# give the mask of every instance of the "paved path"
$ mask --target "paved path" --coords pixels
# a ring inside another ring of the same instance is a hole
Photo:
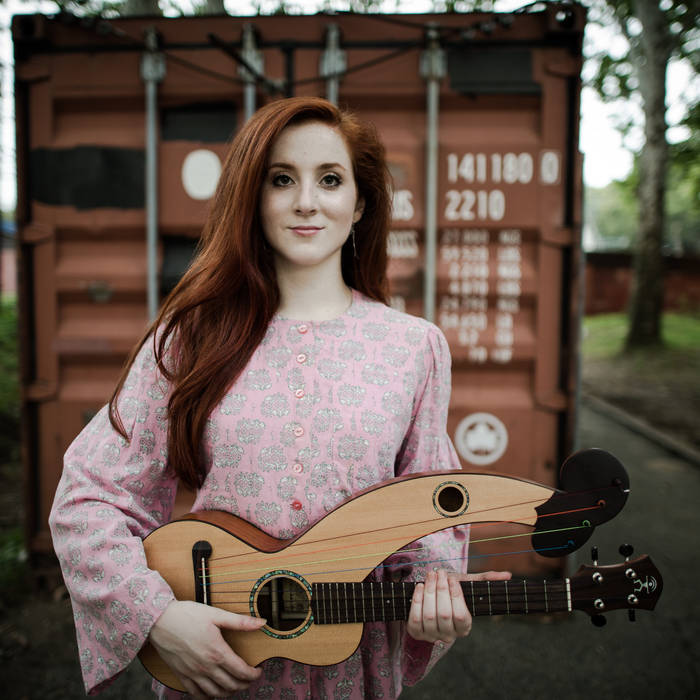
[[[589,543],[599,546],[601,564],[619,561],[618,547],[623,542],[634,544],[636,554],[649,553],[665,579],[662,596],[654,613],[638,611],[636,622],[630,623],[624,610],[609,614],[607,626],[596,629],[582,612],[547,624],[518,617],[496,620],[477,618],[472,635],[459,643],[422,684],[401,694],[401,700],[480,700],[565,698],[569,700],[628,700],[700,698],[700,559],[698,552],[700,513],[700,470],[666,451],[656,444],[584,407],[580,415],[579,446],[604,448],[619,457],[629,472],[632,492],[624,509],[614,520],[598,528]],[[574,555],[578,562],[588,562],[591,547],[587,544]]]

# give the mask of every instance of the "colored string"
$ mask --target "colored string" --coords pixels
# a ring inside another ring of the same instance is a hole
[[[437,564],[467,559],[474,559],[495,556],[507,556],[519,554],[543,552],[569,548],[569,543],[564,545],[544,547],[537,550],[533,549],[528,549],[510,552],[466,556],[405,562],[381,564],[371,569],[386,569],[398,567],[410,567],[422,565]],[[352,568],[333,569],[312,572],[314,576],[331,575],[361,571],[367,571],[367,567],[350,567]],[[248,583],[257,581],[257,577],[251,578],[238,578],[226,581],[213,582],[209,580],[209,587],[242,583]],[[358,557],[349,557],[333,560],[328,560],[321,562],[307,562],[306,564],[314,564],[338,562]],[[245,589],[239,591],[232,589],[214,590],[210,588],[212,594],[231,592],[244,592]],[[587,526],[576,526],[569,528],[565,528],[561,530],[581,529]],[[517,537],[529,534],[524,533],[497,539],[506,539],[510,537]],[[236,573],[251,573],[261,569],[252,569],[247,571],[241,571]],[[298,575],[304,576],[303,572],[295,571]],[[208,575],[210,580],[212,575]]]
[[[405,534],[395,537],[371,542],[345,543],[336,547],[328,547],[318,550],[307,550],[303,552],[289,552],[288,548],[274,554],[287,561],[292,557],[307,556],[317,554],[328,554],[333,551],[341,550],[346,551],[353,548],[379,545],[405,538]],[[209,567],[208,576],[210,580],[217,577],[226,576],[234,573],[238,575],[253,572],[269,566],[271,555],[269,554],[263,557],[246,561],[247,568],[242,569],[239,567],[234,570],[218,571],[218,567]],[[337,561],[367,557],[378,556],[386,557],[396,552],[392,547],[389,551],[382,551],[352,555],[337,558],[321,559],[305,561],[294,565],[307,566]],[[526,532],[481,539],[472,540],[472,544],[533,535],[531,532]],[[549,534],[583,528],[591,525],[581,525],[541,531],[535,534]],[[258,551],[229,556],[234,557],[259,555]],[[599,506],[595,506],[572,510],[571,512],[578,512],[595,509]],[[481,523],[478,525],[492,525],[492,523]],[[406,553],[414,550],[398,550]],[[330,541],[338,538],[329,538],[324,541]],[[567,512],[548,515],[569,514]],[[230,557],[218,557],[219,560]],[[214,568],[217,573],[211,573]],[[212,580],[213,585],[218,582]]]

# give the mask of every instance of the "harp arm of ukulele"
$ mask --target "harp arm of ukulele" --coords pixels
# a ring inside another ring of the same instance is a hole
[[[572,455],[562,467],[563,491],[506,475],[466,473],[462,471],[430,472],[393,479],[362,492],[335,508],[304,533],[291,540],[278,540],[232,514],[214,511],[195,513],[157,529],[143,541],[149,567],[160,572],[180,601],[200,601],[238,614],[268,617],[258,610],[258,597],[270,581],[291,577],[310,598],[312,586],[341,580],[340,586],[361,581],[389,555],[411,542],[451,526],[481,522],[504,521],[534,526],[533,543],[539,537],[550,538],[534,548],[538,551],[557,550],[558,556],[574,550],[589,537],[595,526],[613,517],[625,503],[629,489],[625,468],[610,455],[599,450],[588,450]],[[296,632],[276,634],[264,629],[242,632],[227,630],[224,636],[235,652],[251,666],[271,657],[293,658],[301,663],[324,665],[340,662],[354,651],[361,637],[362,623],[346,625],[342,636],[329,631],[309,618]],[[168,686],[182,688],[178,680],[149,644],[139,654],[148,671]],[[216,602],[217,583],[240,587],[240,602]],[[193,566],[193,552],[199,544],[207,545],[209,557],[198,582],[199,566]],[[210,590],[212,599],[198,597],[203,591]]]

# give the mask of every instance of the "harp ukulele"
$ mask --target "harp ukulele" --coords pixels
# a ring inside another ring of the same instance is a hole
[[[533,548],[545,556],[560,556],[576,549],[588,539],[595,526],[613,517],[623,506],[629,492],[627,474],[618,460],[602,450],[587,450],[571,456],[562,466],[561,483],[573,491],[562,491],[513,477],[457,471],[431,472],[389,480],[342,503],[305,532],[290,540],[276,539],[234,515],[213,510],[192,514],[156,529],[143,540],[148,564],[165,578],[178,600],[191,600],[241,614],[264,617],[268,624],[254,632],[222,631],[224,637],[237,654],[252,666],[276,656],[314,665],[336,664],[352,654],[360,642],[364,621],[407,619],[414,584],[369,582],[363,580],[391,554],[417,539],[452,526],[479,522],[504,521],[533,526]],[[568,580],[552,582],[510,582],[463,582],[463,589],[472,614],[535,613],[574,609],[575,586]],[[150,674],[169,687],[182,690],[178,678],[147,643],[139,655]],[[660,592],[660,577],[645,566],[627,586],[644,603],[650,588]],[[591,600],[590,613],[602,612]],[[612,580],[613,571],[599,575]],[[603,594],[597,584],[596,600]],[[589,595],[580,607],[587,609]],[[602,604],[614,608],[613,600]]]

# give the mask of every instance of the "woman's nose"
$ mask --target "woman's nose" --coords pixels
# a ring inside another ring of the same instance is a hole
[[[302,183],[297,189],[297,196],[295,202],[295,210],[301,213],[307,213],[316,211],[317,207],[317,202],[315,189],[312,183]]]

